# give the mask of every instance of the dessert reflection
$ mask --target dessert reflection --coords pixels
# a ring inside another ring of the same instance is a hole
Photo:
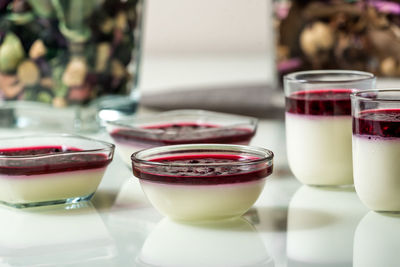
[[[25,209],[21,210],[2,206],[0,206],[0,255],[1,263],[5,263],[9,266],[80,266],[86,263],[94,263],[98,262],[111,261],[115,253],[115,245],[109,233],[100,216],[90,203],[84,202],[77,204],[71,204]]]
[[[147,238],[142,248],[137,260],[139,266],[175,266],[173,267],[185,266],[274,266],[273,262],[266,250],[263,242],[258,233],[252,225],[242,218],[220,222],[205,224],[180,224],[166,218],[157,224],[157,225]]]
[[[312,187],[304,185],[297,190],[290,203],[288,214],[287,245],[288,266],[351,266],[353,256],[353,236],[358,223],[367,210],[360,202],[353,188]]]
[[[400,266],[400,253],[399,255],[400,247],[400,214],[378,213],[370,210],[360,222],[357,227],[354,237],[354,250],[353,259],[354,267],[387,266]]]

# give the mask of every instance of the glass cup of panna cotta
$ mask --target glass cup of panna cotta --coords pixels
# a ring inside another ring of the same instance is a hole
[[[239,217],[253,205],[262,191],[267,177],[272,173],[273,165],[273,153],[266,149],[247,146],[219,144],[188,144],[184,145],[163,146],[147,149],[136,152],[131,157],[134,176],[138,178],[145,194],[154,207],[161,213],[174,220],[195,222],[210,221]]]
[[[354,183],[356,191],[360,199],[369,209],[377,211],[400,212],[400,99],[400,89],[377,89],[358,92],[352,95],[353,137],[353,159]]]
[[[136,117],[107,122],[107,130],[117,147],[117,150],[124,161],[131,166],[130,156],[135,152],[144,149],[159,146],[198,143],[212,143],[229,144],[248,145],[256,132],[258,121],[256,118],[245,116],[199,110],[174,110],[147,116]]]
[[[355,91],[375,88],[375,76],[370,73],[358,71],[336,70],[321,70],[319,71],[302,71],[289,74],[284,77],[284,88],[286,100],[286,108],[285,117],[287,152],[289,166],[295,177],[304,184],[322,186],[340,186],[353,184],[351,124],[351,105],[350,94]]]
[[[7,138],[0,138],[0,203],[19,208],[67,203],[73,203],[88,200],[92,197],[101,181],[107,166],[113,159],[114,145],[109,143],[74,135],[60,134],[42,134]]]

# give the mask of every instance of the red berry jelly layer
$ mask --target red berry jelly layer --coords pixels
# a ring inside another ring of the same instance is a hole
[[[153,131],[147,131],[131,129],[118,129],[111,133],[111,136],[117,141],[131,141],[154,144],[155,145],[170,145],[179,144],[202,143],[215,143],[230,144],[242,142],[249,142],[252,137],[254,136],[255,132],[248,129],[240,128],[224,128],[216,125],[189,123],[184,123],[180,124],[173,124],[157,125],[141,128],[145,130],[162,130],[161,132]]]
[[[81,149],[58,146],[40,146],[36,147],[30,147],[14,148],[0,149],[0,174],[11,175],[31,175],[46,174],[71,171],[92,169],[105,167],[110,163],[111,159],[109,159],[103,154],[77,154],[72,152],[81,152]],[[14,157],[22,157],[20,158],[11,158]]]
[[[154,182],[173,184],[202,185],[208,185],[227,184],[240,183],[258,180],[266,177],[272,173],[272,166],[268,166],[264,163],[257,164],[239,165],[239,163],[248,160],[255,160],[255,157],[245,157],[233,155],[216,155],[211,154],[205,155],[176,156],[160,158],[151,160],[153,162],[158,162],[171,165],[144,167],[138,168],[133,163],[133,172],[136,177]],[[186,166],[173,166],[173,164],[189,164]],[[214,166],[209,164],[220,164],[220,166]]]
[[[350,89],[323,89],[319,90],[301,91],[292,94],[288,97],[286,97],[286,112],[295,114],[310,115],[328,116],[351,115],[351,104],[350,95],[353,91]]]
[[[358,135],[366,135],[382,137],[389,138],[400,138],[400,109],[384,109],[380,110],[369,110],[361,112],[357,118],[353,118],[353,134]]]

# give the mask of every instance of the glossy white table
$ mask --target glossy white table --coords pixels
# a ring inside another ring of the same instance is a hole
[[[207,226],[178,224],[166,219],[153,209],[144,196],[136,179],[122,162],[117,153],[92,201],[75,205],[57,206],[21,210],[0,206],[0,266],[175,266],[342,266],[400,266],[400,217],[370,212],[360,203],[353,189],[342,190],[301,186],[290,173],[287,167],[285,152],[284,124],[280,121],[261,121],[257,134],[253,140],[253,145],[267,147],[275,152],[275,173],[268,179],[265,189],[253,208],[239,220]],[[101,132],[94,137],[109,140],[108,134]]]

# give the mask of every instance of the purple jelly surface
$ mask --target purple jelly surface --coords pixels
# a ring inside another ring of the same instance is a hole
[[[120,141],[148,143],[156,145],[170,145],[179,144],[202,143],[221,143],[230,144],[244,142],[249,142],[256,132],[242,128],[222,128],[217,125],[190,123],[181,123],[179,124],[173,124],[157,125],[141,128],[147,130],[162,130],[162,132],[150,131],[143,131],[132,129],[116,129],[111,134],[114,140]],[[203,131],[205,130],[211,130],[209,131]]]
[[[358,135],[374,136],[388,138],[400,138],[400,109],[382,109],[380,110],[369,110],[361,112],[357,118],[353,117],[353,134]]]
[[[38,146],[34,147],[10,148],[4,149],[0,149],[0,174],[11,175],[9,176],[22,175],[34,175],[73,171],[100,168],[107,166],[112,159],[108,159],[106,155],[102,154],[77,154],[73,153],[67,154],[71,152],[78,152],[83,150],[76,148],[69,148],[58,146]],[[21,159],[11,158],[16,156],[25,157]]]
[[[310,115],[325,116],[332,116],[351,115],[351,104],[350,95],[353,91],[350,89],[322,89],[320,90],[300,91],[292,94],[288,97],[286,97],[286,112],[294,114]]]
[[[258,159],[255,157],[245,157],[234,155],[225,155],[213,154],[203,155],[196,155],[174,156],[154,159],[150,161],[168,164],[189,164],[186,166],[165,166],[137,167],[133,162],[133,173],[137,178],[156,182],[171,184],[204,185],[230,184],[248,182],[258,180],[269,176],[272,172],[272,166],[267,166],[266,162],[246,166],[234,165],[234,163],[240,163],[241,161]],[[210,164],[222,164],[219,166],[211,166]],[[228,166],[224,164],[233,164]]]

